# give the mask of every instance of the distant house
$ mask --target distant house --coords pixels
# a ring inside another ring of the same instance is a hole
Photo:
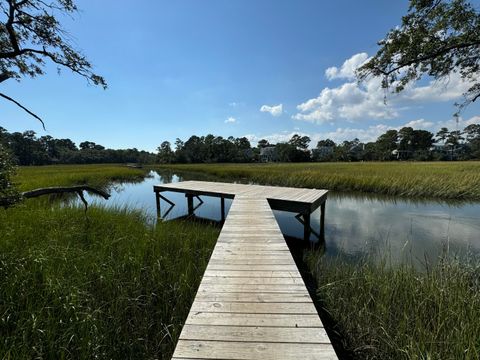
[[[449,144],[442,144],[434,143],[430,149],[431,152],[435,154],[435,153],[443,156],[448,158],[452,160],[460,157],[468,151],[468,145],[463,143],[455,145]]]
[[[398,150],[396,149],[391,152],[391,154],[398,160],[407,159],[411,157],[413,153],[413,151],[409,150]]]
[[[267,146],[260,149],[260,161],[263,162],[273,162],[278,161],[278,156],[277,151],[275,146],[271,146]]]
[[[320,161],[326,160],[330,159],[334,152],[334,147],[332,146],[320,146],[312,150],[313,157],[315,160]]]

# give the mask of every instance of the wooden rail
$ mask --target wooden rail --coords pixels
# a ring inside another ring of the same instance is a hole
[[[174,353],[173,359],[210,359],[255,360],[292,359],[337,359],[336,355],[274,216],[271,208],[272,202],[278,206],[312,211],[319,206],[324,206],[327,192],[323,190],[285,188],[215,183],[185,182],[154,187],[158,198],[161,191],[178,191],[193,196],[205,195],[234,198],[232,204],[202,280]]]

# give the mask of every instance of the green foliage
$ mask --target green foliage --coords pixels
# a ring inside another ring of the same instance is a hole
[[[91,207],[86,217],[82,209],[56,206],[46,208],[33,201],[5,211],[0,209],[0,359],[88,359],[93,358],[110,359],[141,358],[170,359],[182,325],[187,315],[219,231],[205,225],[177,222],[162,223],[155,227],[146,225],[146,219],[142,214],[125,210],[108,210]]]
[[[44,74],[45,60],[51,61],[60,67],[64,67],[86,78],[89,82],[106,87],[105,79],[91,71],[92,66],[82,53],[74,48],[68,33],[61,25],[59,18],[66,16],[72,16],[77,12],[77,8],[73,0],[55,0],[47,2],[40,0],[30,0],[26,1],[14,0],[0,0],[1,13],[3,18],[0,18],[0,74],[2,78],[14,78],[18,80],[23,76],[35,77]]]
[[[405,162],[401,163],[397,162],[369,163],[308,163],[292,164],[280,163],[258,164],[214,164],[170,165],[163,167],[177,171],[186,171],[201,172],[221,178],[231,180],[253,181],[260,184],[299,187],[320,188],[342,191],[357,191],[388,194],[388,195],[418,197],[433,197],[443,199],[453,199],[476,200],[480,199],[480,162],[427,162],[423,163]]]
[[[15,173],[15,168],[12,161],[11,156],[0,142],[0,207],[7,207],[11,206],[20,200],[20,195],[18,191],[12,182],[12,179]]]
[[[0,141],[7,144],[19,165],[68,164],[101,163],[155,163],[155,155],[146,151],[140,151],[136,148],[130,149],[106,149],[102,145],[87,141],[80,143],[78,148],[72,140],[68,139],[57,139],[50,136],[44,136],[38,137],[34,131],[15,132],[11,133],[0,127]]]
[[[361,80],[371,75],[383,77],[382,86],[386,88],[393,87],[395,92],[400,92],[410,83],[419,79],[425,74],[436,79],[444,79],[455,73],[459,73],[462,79],[472,84],[465,94],[465,100],[460,106],[460,110],[474,101],[480,96],[480,83],[478,82],[480,66],[480,16],[476,8],[464,0],[410,0],[409,12],[402,18],[402,23],[400,27],[390,30],[384,39],[379,42],[380,48],[375,56],[358,69],[358,74]]]
[[[157,162],[160,163],[171,163],[175,160],[175,156],[173,151],[172,151],[170,142],[166,141],[165,141],[161,143],[160,147],[158,147],[157,152],[158,150],[157,158]]]
[[[188,140],[184,142],[178,138],[175,144],[176,145],[175,154],[175,162],[193,163],[214,162],[247,162],[253,160],[253,152],[249,141],[245,137],[237,138],[231,137],[225,138],[210,134],[200,137],[195,135],[191,136]],[[164,156],[165,150],[160,151],[159,156]]]
[[[467,263],[445,257],[436,265],[420,272],[409,265],[390,267],[384,262],[377,263],[372,259],[365,259],[357,264],[338,259],[330,259],[311,251],[307,258],[307,263],[318,284],[318,296],[324,308],[336,324],[333,331],[339,333],[344,347],[357,359],[477,359],[480,355],[480,281],[480,259],[473,258]]]

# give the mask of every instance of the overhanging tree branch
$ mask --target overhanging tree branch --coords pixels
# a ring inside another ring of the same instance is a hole
[[[461,104],[456,103],[459,112],[480,97],[480,14],[477,8],[473,7],[467,0],[410,0],[410,6],[407,14],[403,16],[401,25],[389,31],[379,44],[380,48],[375,55],[358,69],[356,73],[359,80],[364,80],[371,76],[382,78],[382,87],[387,90],[392,86],[397,93],[403,91],[407,84],[414,82],[425,76],[438,80],[443,79],[455,73],[470,87],[464,94],[464,100]]]
[[[88,203],[85,198],[83,192],[86,191],[94,194],[108,200],[110,196],[107,192],[87,185],[77,185],[79,186],[61,187],[53,187],[41,188],[21,193],[24,198],[33,198],[46,195],[57,194],[73,193],[77,194],[84,205],[86,212],[88,208]]]
[[[12,98],[2,93],[0,93],[0,97],[2,97],[11,102],[12,102],[32,116],[41,122],[43,129],[46,130],[44,121],[41,118],[31,111],[18,102]]]
[[[4,21],[0,23],[0,83],[10,78],[19,80],[24,76],[34,77],[44,74],[44,67],[47,61],[54,62],[59,68],[66,68],[83,77],[90,83],[106,88],[107,84],[102,76],[93,73],[91,64],[82,53],[74,48],[68,34],[62,27],[59,19],[65,15],[70,16],[76,12],[77,8],[73,0],[0,0],[0,8],[5,15]],[[41,118],[12,98],[4,94],[0,94],[0,96],[14,103],[42,123],[44,130],[45,126]]]

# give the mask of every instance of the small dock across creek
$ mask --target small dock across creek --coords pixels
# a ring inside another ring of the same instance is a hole
[[[303,218],[306,233],[310,233],[310,214],[318,207],[322,208],[320,234],[323,235],[323,221],[325,213],[326,190],[218,183],[212,182],[188,181],[154,186],[157,202],[157,207],[160,214],[160,199],[169,200],[160,193],[167,191],[181,192],[186,194],[189,212],[193,213],[193,196],[212,196],[221,198],[223,215],[225,198],[234,198],[220,234],[174,352],[173,359],[261,360],[294,359],[337,359],[336,355],[275,218],[272,209],[298,212]]]

